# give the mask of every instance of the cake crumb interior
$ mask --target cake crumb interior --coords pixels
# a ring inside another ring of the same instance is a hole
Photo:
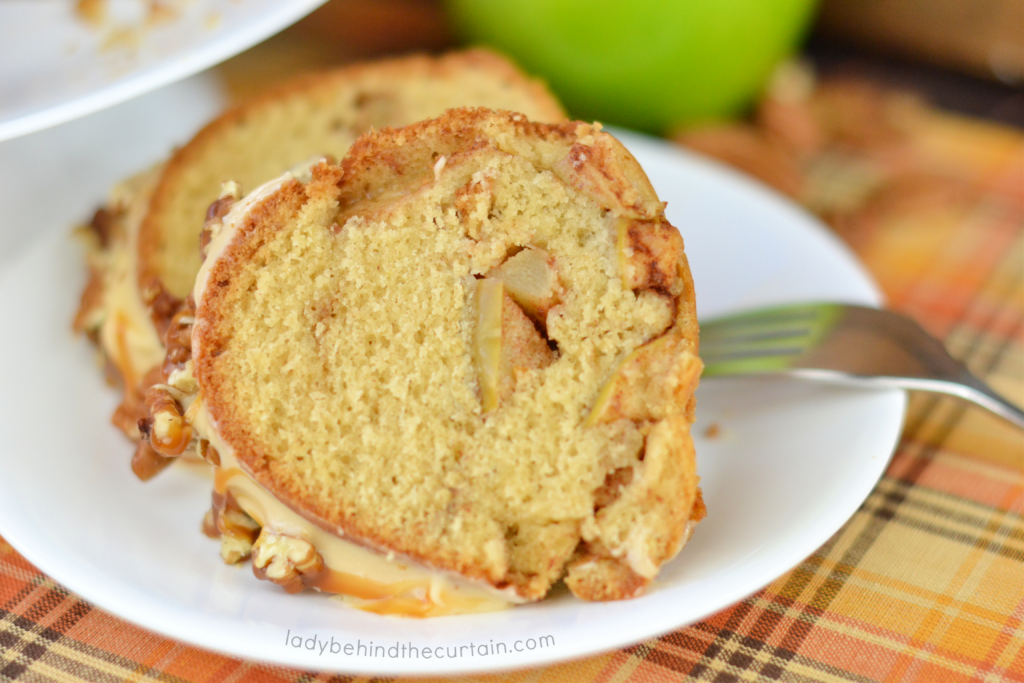
[[[596,398],[623,358],[673,325],[675,313],[672,299],[652,291],[633,292],[622,284],[613,215],[605,208],[561,180],[549,169],[550,148],[539,142],[535,151],[521,145],[514,153],[491,146],[451,157],[435,175],[436,161],[410,177],[402,191],[349,204],[311,182],[307,200],[262,243],[230,288],[232,314],[218,321],[222,345],[215,360],[223,396],[247,411],[246,426],[269,475],[292,500],[317,501],[316,514],[334,524],[366,530],[373,543],[418,555],[428,553],[450,569],[482,571],[486,580],[541,596],[562,574],[598,504],[615,494],[606,481],[641,463],[646,427],[626,419],[589,426],[584,423]],[[474,360],[475,282],[527,246],[552,254],[563,293],[540,327],[558,356],[546,367],[517,371],[514,391],[493,412],[483,412]]]

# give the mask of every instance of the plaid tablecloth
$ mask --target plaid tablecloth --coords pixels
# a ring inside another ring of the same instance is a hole
[[[616,652],[551,667],[462,679],[523,683],[707,681],[995,682],[1024,680],[1024,436],[1021,432],[953,399],[915,396],[899,447],[882,481],[849,522],[814,554],[759,593],[703,622]],[[884,289],[893,308],[911,314],[1001,392],[1024,404],[1024,134],[943,114],[898,95],[886,95],[863,85],[837,84],[794,97],[791,91],[766,104],[754,123],[687,133],[680,140],[755,173],[819,212],[857,251]],[[170,640],[127,623],[79,599],[43,575],[0,538],[0,680],[35,681],[388,681],[283,669],[229,657]]]

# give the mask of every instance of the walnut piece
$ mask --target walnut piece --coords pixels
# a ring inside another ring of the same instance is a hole
[[[199,439],[197,446],[197,452],[200,457],[215,467],[219,467],[221,463],[220,454],[210,443],[210,442],[204,439]]]
[[[134,474],[142,481],[147,481],[152,478],[170,464],[172,460],[162,456],[155,451],[146,440],[142,440],[137,443],[135,452],[131,462],[131,467]]]
[[[322,557],[310,543],[302,539],[277,533],[264,528],[252,548],[252,560],[254,573],[258,578],[268,580],[281,586],[289,593],[296,593],[304,588],[307,580],[316,576],[324,571],[325,567]]]
[[[148,417],[138,423],[140,432],[156,452],[165,457],[171,458],[179,456],[191,445],[193,438],[193,430],[183,416],[181,406],[172,394],[170,388],[164,385],[157,385],[147,390],[145,399]]]
[[[217,235],[223,227],[223,219],[237,201],[242,197],[241,187],[235,181],[228,181],[222,184],[220,197],[208,207],[205,221],[200,234],[200,258],[205,261],[210,243]]]
[[[221,539],[220,552],[223,561],[227,564],[235,564],[249,557],[252,551],[252,547],[260,532],[260,525],[241,509],[231,493],[220,494],[214,491],[212,498],[212,508],[203,519],[203,531],[208,537]]]

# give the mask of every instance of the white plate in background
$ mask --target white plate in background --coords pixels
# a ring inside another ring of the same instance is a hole
[[[256,580],[248,568],[222,565],[214,542],[199,533],[200,519],[209,505],[210,481],[198,469],[177,465],[144,485],[128,470],[131,448],[107,420],[118,398],[102,381],[91,348],[69,330],[84,275],[80,253],[62,234],[40,243],[0,275],[1,357],[5,358],[0,410],[0,534],[41,570],[102,609],[170,637],[238,656],[303,668],[379,674],[452,674],[542,665],[621,647],[699,620],[748,596],[803,560],[842,526],[874,487],[899,439],[906,394],[896,391],[867,392],[775,381],[708,381],[700,387],[695,441],[708,514],[679,556],[666,566],[648,594],[632,601],[586,604],[563,592],[545,601],[497,613],[419,620],[382,617],[354,610],[317,593],[288,596],[276,586]],[[702,317],[753,305],[823,299],[879,305],[878,291],[851,254],[815,220],[766,190],[726,170],[657,141],[622,133],[668,206],[668,217],[684,233]],[[720,436],[703,436],[714,423]],[[369,657],[356,649],[373,643]]]
[[[4,213],[0,225],[0,274],[18,259],[24,250],[44,235],[56,232],[67,233],[72,225],[86,221],[104,200],[114,184],[166,158],[174,146],[184,144],[204,125],[225,107],[227,99],[216,76],[206,71],[111,108],[53,128],[0,142],[0,209]]]
[[[64,0],[6,0],[0,3],[0,142],[86,115],[204,70],[252,46],[302,18],[325,0]],[[92,23],[78,7],[102,7],[104,18]]]

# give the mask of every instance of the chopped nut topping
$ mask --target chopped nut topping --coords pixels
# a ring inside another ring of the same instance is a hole
[[[145,401],[147,408],[148,417],[140,421],[139,430],[155,451],[164,457],[171,458],[181,455],[192,443],[193,431],[182,415],[182,408],[166,385],[157,385],[149,389],[146,393]]]
[[[167,378],[167,384],[177,390],[185,394],[196,394],[198,391],[198,386],[193,373],[193,365],[191,359],[186,362],[182,368],[172,371]]]
[[[215,512],[211,509],[206,511],[204,515],[201,527],[202,531],[208,538],[219,539],[221,534],[217,526]]]
[[[197,453],[205,460],[216,467],[220,467],[221,461],[220,456],[217,450],[205,439],[201,439],[198,443]]]
[[[253,568],[254,574],[261,579],[265,579],[282,586],[289,593],[299,592],[306,584],[304,579],[311,578],[323,572],[325,567],[322,557],[310,543],[302,539],[275,533],[264,528],[252,548]]]
[[[223,561],[228,564],[235,564],[251,556],[253,544],[260,532],[260,525],[245,513],[239,506],[230,492],[221,495],[215,491],[212,497],[212,508],[204,519],[203,530],[205,534],[215,538],[219,537],[221,542],[220,553]]]
[[[139,479],[146,482],[169,465],[173,460],[163,457],[152,448],[148,442],[143,440],[138,443],[131,462],[131,466],[132,470]]]
[[[210,242],[216,237],[223,225],[223,218],[227,215],[231,208],[241,197],[241,189],[237,182],[229,181],[222,184],[221,196],[211,204],[207,210],[206,219],[200,234],[200,258],[205,260]]]
[[[106,313],[103,307],[103,298],[105,285],[103,272],[99,268],[90,267],[89,278],[86,286],[81,295],[79,307],[74,319],[72,328],[75,332],[88,334],[93,342],[98,344],[98,334]]]
[[[125,386],[123,399],[111,418],[111,422],[133,441],[138,441],[141,437],[139,426],[140,421],[144,421],[147,416],[147,408],[145,402],[145,392],[152,386],[161,382],[163,378],[159,368],[154,368],[144,376],[140,384],[136,386]],[[116,367],[111,364],[116,375],[116,381],[123,384],[123,380],[117,372]]]
[[[252,545],[247,539],[226,534],[222,534],[220,538],[220,554],[224,563],[229,564],[236,564],[250,557],[251,553]]]
[[[167,350],[162,368],[165,377],[168,378],[177,371],[182,370],[190,360],[192,355],[191,341],[192,329],[195,319],[195,306],[191,295],[180,304],[169,321],[163,333],[164,345]]]
[[[115,222],[120,212],[117,208],[101,207],[94,214],[92,218],[86,227],[96,235],[100,248],[105,250],[109,248],[111,243],[116,226]]]
[[[143,298],[150,310],[151,316],[163,339],[167,350],[163,364],[148,373],[138,388],[126,392],[126,398],[114,416],[114,422],[130,437],[148,442],[145,449],[140,447],[133,461],[133,471],[143,479],[148,479],[164,468],[166,464],[158,467],[149,462],[155,457],[172,458],[179,456],[193,444],[195,436],[189,421],[183,414],[181,402],[187,394],[195,394],[197,387],[192,371],[191,356],[191,335],[196,307],[191,296],[183,300],[170,295],[157,280],[143,290]]]
[[[143,301],[149,310],[151,319],[160,337],[164,337],[173,318],[185,305],[186,301],[175,296],[166,289],[161,281],[156,278],[150,278],[141,290]]]

